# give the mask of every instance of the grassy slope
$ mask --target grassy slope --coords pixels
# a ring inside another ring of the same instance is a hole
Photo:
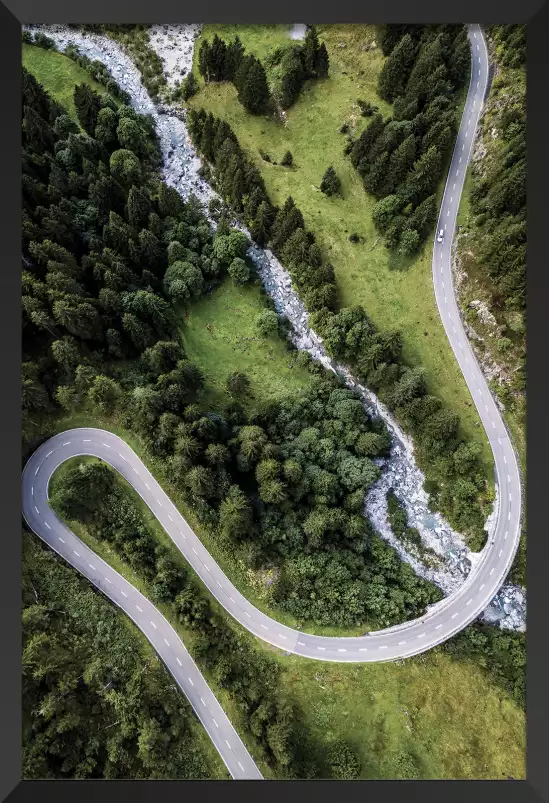
[[[442,397],[446,404],[460,415],[464,434],[482,443],[487,476],[491,477],[492,456],[469,393],[442,326],[434,297],[431,273],[431,242],[427,242],[419,256],[410,264],[391,257],[378,239],[370,216],[375,200],[364,192],[359,176],[343,153],[345,137],[337,131],[343,122],[351,123],[356,135],[366,124],[356,104],[357,99],[369,100],[378,105],[385,115],[390,114],[390,106],[379,99],[376,92],[377,76],[383,59],[379,49],[363,51],[362,47],[371,43],[376,35],[370,26],[354,25],[318,26],[320,37],[326,42],[330,57],[330,75],[327,81],[306,85],[297,103],[288,111],[286,125],[247,114],[237,100],[235,88],[228,84],[202,86],[190,103],[205,108],[228,120],[241,142],[263,175],[271,198],[276,203],[282,203],[291,194],[304,215],[306,224],[316,235],[334,265],[342,305],[362,304],[380,329],[399,328],[403,333],[405,358],[411,363],[425,365],[430,390]],[[247,50],[263,55],[287,36],[287,28],[279,25],[273,35],[272,26],[208,26],[204,28],[202,36],[210,39],[215,31],[227,38],[238,32]],[[329,199],[318,190],[322,174],[332,164],[342,181],[342,199]],[[260,148],[278,162],[288,148],[293,154],[295,167],[290,169],[264,162],[259,153]],[[353,231],[366,238],[363,244],[352,244],[347,238]]]
[[[282,684],[297,702],[305,724],[320,743],[343,738],[352,743],[362,761],[362,778],[397,777],[396,762],[400,753],[410,753],[415,757],[421,777],[435,779],[524,777],[525,734],[523,714],[506,694],[488,683],[479,667],[468,661],[455,662],[448,655],[432,653],[402,662],[366,665],[327,664],[284,655],[280,651],[248,636],[256,649],[266,650],[280,662],[283,671]],[[108,546],[94,539],[83,525],[70,523],[76,534],[145,594],[146,588]],[[259,758],[252,737],[243,730],[236,706],[207,674],[208,681],[254,756]],[[158,540],[166,546],[178,564],[185,561],[142,502],[134,497],[138,506]],[[191,632],[176,624],[165,605],[158,608],[170,619],[192,654],[194,640]],[[54,476],[54,481],[75,461],[67,461]],[[268,775],[268,770],[260,760],[261,769]],[[440,738],[441,726],[445,737]]]
[[[236,287],[229,279],[210,294],[192,305],[191,309],[185,314],[182,329],[182,340],[188,356],[204,371],[209,392],[207,398],[213,404],[219,401],[226,402],[225,384],[228,375],[234,371],[241,371],[247,374],[251,383],[251,396],[265,400],[280,398],[291,393],[300,393],[308,387],[311,379],[309,372],[295,363],[295,353],[287,351],[281,338],[277,336],[263,337],[257,332],[256,318],[265,307],[257,286],[251,285]]]
[[[79,67],[76,63],[67,57],[57,52],[43,49],[33,45],[23,44],[23,64],[40,82],[49,94],[59,103],[67,109],[67,113],[77,122],[77,116],[73,98],[75,84],[86,83],[101,95],[107,95],[105,88],[91,77],[88,72]]]
[[[326,664],[284,656],[256,640],[256,648],[267,649],[282,662],[288,689],[293,691],[305,723],[321,738],[350,738],[362,759],[364,777],[399,777],[391,768],[391,758],[403,750],[415,750],[426,777],[437,778],[473,777],[478,778],[525,777],[525,716],[506,694],[490,683],[474,663],[452,660],[449,656],[430,653],[399,664],[395,663],[353,666]],[[160,468],[144,460],[224,570],[253,603],[264,609],[268,608],[255,593],[243,568],[232,560],[232,556],[219,554],[212,539],[181,504]],[[137,438],[114,424],[84,413],[58,419],[54,424],[44,422],[43,434],[78,426],[104,426],[122,436],[143,459],[146,455]],[[44,60],[28,67],[46,85],[47,77],[42,69],[47,59],[64,57],[41,50]],[[237,728],[239,720],[234,705],[216,688],[216,693]],[[139,588],[139,581],[111,554],[103,555]],[[153,519],[156,536],[171,544]],[[409,732],[405,718],[415,713],[415,720]],[[187,647],[192,646],[190,638],[178,627]],[[199,355],[203,348],[198,337],[195,353]],[[388,755],[390,767],[382,769],[382,761]],[[241,367],[240,356],[235,352],[235,368]],[[188,349],[193,349],[189,328]],[[232,325],[232,317],[228,316],[226,326]],[[276,614],[279,621],[291,621]]]

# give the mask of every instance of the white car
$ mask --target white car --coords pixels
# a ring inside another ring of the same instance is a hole
[[[442,228],[438,233],[437,238],[437,242],[442,243],[443,241],[444,236],[444,232]]]

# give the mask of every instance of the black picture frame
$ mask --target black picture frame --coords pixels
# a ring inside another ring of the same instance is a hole
[[[549,708],[546,675],[548,629],[545,617],[545,575],[549,566],[544,498],[548,449],[547,426],[547,299],[549,295],[547,257],[549,162],[546,151],[549,97],[545,69],[549,47],[548,7],[539,0],[464,0],[450,5],[430,0],[390,0],[369,6],[349,0],[307,2],[282,0],[269,6],[242,0],[233,6],[224,0],[205,0],[195,7],[180,0],[132,0],[96,0],[92,3],[77,3],[71,0],[11,0],[0,4],[0,81],[3,113],[0,127],[1,225],[0,318],[3,389],[0,395],[0,518],[3,537],[0,558],[0,800],[85,803],[96,800],[135,803],[160,797],[167,803],[185,798],[252,800],[306,799],[322,800],[431,801],[549,801],[548,730]],[[20,277],[21,117],[21,23],[163,22],[274,23],[302,19],[320,23],[385,22],[437,23],[442,22],[527,23],[528,183],[528,291],[527,295],[528,393],[527,431],[535,434],[528,438],[527,472],[528,482],[527,513],[528,526],[527,781],[274,781],[257,787],[258,781],[21,781],[21,530],[20,347],[21,283]]]

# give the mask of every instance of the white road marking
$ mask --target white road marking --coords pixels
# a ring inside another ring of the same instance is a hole
[[[359,650],[360,652],[365,651],[367,651],[367,648],[359,648]]]
[[[201,696],[200,699],[203,705],[206,707],[206,704],[203,698]]]
[[[217,585],[221,588],[222,588],[222,584],[217,580],[216,581]]]
[[[493,567],[490,571],[490,577],[493,573],[494,569]]]
[[[508,515],[508,520],[510,520],[511,515],[509,510]]]
[[[456,187],[456,183],[453,184],[453,189],[457,188]]]
[[[51,450],[46,454],[46,458],[50,456],[52,453],[53,455],[53,450]]]
[[[341,652],[345,652],[348,651],[344,648],[340,648],[336,651]]]
[[[484,589],[485,584],[484,583],[480,586],[479,590],[482,591],[483,587]]]
[[[161,508],[163,508],[162,502],[158,499],[156,499],[156,501]]]
[[[248,618],[252,618],[250,614],[246,611],[244,612],[247,617],[248,615]]]
[[[38,515],[39,513],[39,511],[36,505],[34,506],[37,513]]]
[[[229,740],[225,740],[226,744],[228,745],[229,749],[232,749],[229,742],[227,741]]]
[[[268,627],[263,624],[259,625],[264,629],[268,630]]]
[[[151,620],[150,622],[153,626],[156,630],[157,628],[157,627],[155,623]]]
[[[453,195],[450,199],[450,205],[453,201]]]
[[[150,485],[149,487],[148,483],[145,483],[146,488],[149,490],[150,490]]]
[[[387,647],[387,645],[383,645],[379,646],[379,649],[386,649]]]
[[[139,473],[137,469],[134,467],[133,468],[134,472],[137,474]]]
[[[211,573],[210,569],[209,568],[206,564],[204,564],[204,568],[209,572]]]
[[[71,442],[67,442],[63,443],[63,446],[67,446],[70,445]]]
[[[241,770],[244,771],[244,768],[240,762],[239,760],[238,762],[237,762]]]
[[[165,637],[164,640],[167,646],[170,647],[170,645],[167,639]]]
[[[169,513],[168,516],[168,518],[171,519],[169,520],[173,522],[173,519]]]
[[[279,633],[278,636],[284,639],[287,639],[287,636],[284,635]]]
[[[470,598],[466,604],[467,607],[472,601],[472,598],[471,600]]]
[[[106,448],[110,448],[109,449],[111,448],[108,444],[102,443],[102,446]]]
[[[504,540],[506,540],[508,536],[508,532],[506,532],[504,536]]]
[[[195,554],[196,555],[198,554],[195,548],[193,547],[192,546],[192,550]]]
[[[96,569],[93,565],[88,563],[89,566],[94,572]]]
[[[457,617],[458,616],[458,612],[457,612],[453,614],[451,618],[453,619]]]
[[[305,643],[301,642],[298,641],[297,644],[301,646],[306,646]]]
[[[406,643],[405,639],[404,641],[401,641],[397,644],[402,645],[406,644]]]
[[[450,212],[450,210],[448,210],[447,213],[447,218],[449,216]]]
[[[479,81],[478,80],[476,86],[478,89],[479,85]]]
[[[217,729],[218,728],[219,728],[218,724],[214,718],[213,721],[213,722]]]
[[[125,592],[121,591],[120,592],[126,599],[128,595]]]
[[[83,441],[84,443],[89,442],[91,442],[91,439],[83,439]]]
[[[34,486],[32,486],[31,489],[31,495],[33,498],[34,494]]]
[[[180,659],[177,656],[176,659],[179,665],[182,666]]]
[[[194,684],[191,678],[189,677],[188,679],[192,687],[193,686],[194,688]]]
[[[126,458],[120,453],[118,453],[118,456],[125,461],[126,461]]]
[[[505,465],[507,462],[507,460],[505,455],[504,454],[503,458]]]
[[[440,624],[436,626],[435,629],[436,630],[437,630],[441,628],[442,628],[442,626],[444,625]]]
[[[63,539],[60,537],[58,537],[61,542],[64,543],[65,543],[64,539]]]
[[[459,162],[460,164],[462,160],[462,157],[460,157]]]
[[[50,529],[51,529],[50,525],[46,522],[44,522],[47,528]]]
[[[324,650],[327,648],[323,647],[318,646],[317,649],[322,651],[326,651]]]
[[[511,480],[511,479],[509,474],[507,474],[507,479],[510,484]]]
[[[234,603],[235,603],[235,600],[231,597],[229,597],[230,601]]]
[[[502,553],[503,550],[501,548],[498,555],[498,557],[501,557]]]
[[[477,34],[475,32],[473,33],[475,40],[477,38]]]
[[[105,576],[105,578],[104,579],[111,584],[112,584],[112,582],[109,578]]]
[[[40,465],[35,471],[35,477],[38,473],[40,468]]]
[[[423,633],[417,636],[418,639],[423,638],[426,634],[427,633]]]
[[[79,557],[80,557],[80,554],[74,550],[73,549],[73,553]]]
[[[136,604],[136,608],[141,612],[143,612],[139,605]]]

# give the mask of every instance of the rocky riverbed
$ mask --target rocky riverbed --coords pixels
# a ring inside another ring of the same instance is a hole
[[[347,368],[334,362],[325,351],[321,339],[307,324],[307,312],[292,286],[291,277],[270,251],[252,245],[248,252],[266,289],[273,298],[277,311],[287,317],[293,328],[291,336],[297,348],[307,351],[327,368],[341,375],[347,384],[360,395],[369,413],[384,420],[392,437],[391,453],[387,459],[377,461],[382,469],[381,479],[370,489],[365,501],[365,513],[381,535],[419,575],[436,583],[447,596],[460,587],[481,555],[470,551],[459,533],[455,532],[440,514],[431,512],[428,505],[428,497],[423,488],[424,476],[415,463],[412,443],[377,397],[356,381]],[[199,176],[200,161],[187,134],[184,112],[154,104],[142,84],[139,71],[117,43],[107,37],[55,26],[40,26],[62,51],[71,40],[88,57],[102,61],[122,88],[128,92],[135,110],[154,117],[164,159],[164,180],[179,191],[185,199],[194,194],[206,205],[216,194]],[[150,42],[167,67],[169,83],[179,79],[191,68],[195,41],[200,29],[200,25],[175,25],[171,26],[154,26]],[[429,565],[395,538],[388,523],[386,493],[392,487],[406,509],[410,526],[417,528],[424,544],[440,556],[436,566]],[[510,629],[525,630],[526,603],[524,589],[506,583],[483,614],[484,619]],[[497,511],[497,503],[485,526],[489,533]]]

